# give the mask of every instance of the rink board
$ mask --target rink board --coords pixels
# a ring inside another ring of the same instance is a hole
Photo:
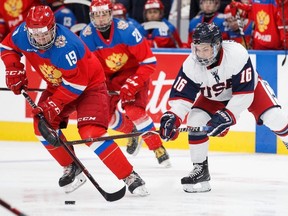
[[[227,136],[223,138],[211,138],[210,150],[215,151],[271,153],[288,154],[285,147],[267,127],[263,126],[256,126],[253,116],[246,111],[242,113],[236,126],[233,126]],[[157,127],[159,127],[159,121],[162,114],[168,109],[167,105],[167,101],[172,83],[182,63],[189,54],[190,50],[170,49],[153,49],[158,61],[156,73],[152,77],[149,96],[150,100],[146,109],[153,119]],[[0,140],[32,141],[36,141],[33,131],[31,115],[31,109],[22,96],[15,96],[12,92],[0,91],[1,108],[0,117]],[[281,65],[284,55],[284,51],[249,51],[252,62],[263,79],[267,80],[275,91],[281,104],[284,109],[288,110],[288,97],[287,93],[288,73],[288,62],[283,66]],[[36,78],[35,73],[28,62],[23,59],[23,63],[25,63],[28,76],[34,76],[34,79],[29,78],[29,88],[42,88],[46,86],[40,79]],[[164,143],[167,148],[184,149],[188,149],[187,138],[187,133],[182,133],[176,141]],[[74,115],[68,129],[64,131],[69,140],[79,139],[77,132],[75,116]],[[2,62],[0,62],[0,86],[5,88],[5,70]],[[30,92],[30,96],[37,101],[40,92]],[[126,144],[126,139],[117,140],[121,146]],[[110,135],[117,133],[109,130]]]

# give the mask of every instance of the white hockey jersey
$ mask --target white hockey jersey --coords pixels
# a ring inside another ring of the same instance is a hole
[[[203,66],[201,66],[192,56],[192,52],[185,60],[176,78],[172,87],[168,103],[171,107],[170,111],[174,112],[177,115],[183,120],[188,112],[190,111],[196,98],[198,93],[202,94],[205,97],[210,100],[227,103],[226,108],[232,112],[237,119],[240,113],[249,107],[253,100],[254,92],[258,79],[258,74],[252,65],[251,60],[247,51],[241,44],[230,41],[222,41],[222,50],[218,64],[212,68]]]

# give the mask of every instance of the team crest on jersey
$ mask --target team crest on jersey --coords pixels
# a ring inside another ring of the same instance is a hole
[[[268,26],[270,22],[270,18],[269,14],[262,10],[260,11],[256,14],[256,19],[257,17],[256,21],[258,25],[257,25],[260,32],[264,32],[267,28],[267,26]]]
[[[12,17],[16,17],[15,18],[22,14],[23,10],[23,1],[21,0],[6,0],[8,1],[4,2],[4,8],[8,15]]]
[[[119,29],[126,30],[124,29],[128,28],[128,23],[122,20],[118,22],[117,27]]]
[[[45,78],[48,82],[52,83],[53,86],[59,86],[62,81],[62,75],[61,71],[60,71],[53,66],[52,65],[42,64],[44,65],[40,65],[39,68],[41,72]]]
[[[106,60],[105,60],[107,67],[109,67],[111,71],[117,72],[115,71],[117,71],[122,67],[125,65],[128,60],[128,56],[124,53],[120,53],[116,54],[117,53],[112,53],[112,55],[108,56]]]
[[[90,26],[89,25],[85,27],[82,34],[84,35],[82,36],[86,36],[85,37],[92,34],[92,31]]]
[[[66,37],[63,35],[61,35],[57,37],[55,41],[55,45],[57,48],[61,48],[65,46],[67,42]]]

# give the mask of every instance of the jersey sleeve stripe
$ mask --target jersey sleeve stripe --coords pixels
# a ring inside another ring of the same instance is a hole
[[[79,95],[85,90],[86,86],[79,85],[71,83],[64,79],[62,79],[62,84],[61,84],[64,88],[73,93]]]

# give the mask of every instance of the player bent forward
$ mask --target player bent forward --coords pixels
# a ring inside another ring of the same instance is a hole
[[[110,0],[92,0],[90,8],[90,18],[91,22],[81,31],[80,37],[88,47],[99,59],[104,69],[106,77],[106,84],[109,91],[119,91],[119,95],[111,95],[110,100],[110,128],[123,133],[155,131],[156,129],[153,120],[146,111],[146,107],[148,102],[148,95],[150,79],[151,75],[156,71],[156,59],[151,50],[145,37],[143,37],[135,26],[123,20],[113,18],[112,11],[113,6]],[[153,152],[157,160],[160,165],[167,168],[171,166],[169,155],[165,148],[159,135],[150,133],[142,136],[143,141],[147,144],[148,148]],[[130,139],[126,150],[128,154],[135,156],[137,155],[142,144],[137,138]],[[125,113],[120,112],[117,108],[117,104],[121,101],[121,106]]]
[[[170,97],[168,102],[172,109],[163,114],[160,123],[160,134],[162,139],[168,140],[176,139],[178,134],[175,129],[179,127],[184,118],[188,113],[187,123],[188,127],[201,126],[206,125],[210,127],[207,135],[196,136],[191,133],[188,134],[188,138],[191,158],[194,167],[187,177],[181,178],[181,183],[185,192],[206,192],[212,190],[209,184],[210,178],[207,159],[209,140],[209,136],[222,136],[226,134],[230,126],[234,125],[239,117],[240,113],[247,109],[254,115],[256,122],[260,125],[264,124],[272,130],[284,143],[287,148],[288,138],[288,127],[287,115],[278,103],[274,93],[267,82],[261,79],[254,68],[247,51],[242,45],[235,42],[227,41],[222,41],[221,33],[218,27],[213,23],[209,24],[203,23],[197,27],[193,36],[192,52],[184,62],[177,76],[171,89]],[[195,97],[199,93],[199,97]]]
[[[64,169],[64,174],[59,180],[59,186],[64,188],[64,191],[68,193],[73,191],[85,183],[86,179],[81,170],[73,161],[71,157],[63,147],[54,146],[44,140],[38,129],[38,119],[37,114],[42,113],[53,128],[59,131],[59,136],[64,140],[66,139],[60,129],[67,126],[69,115],[76,110],[77,114],[77,123],[79,133],[82,139],[93,137],[107,136],[108,118],[109,110],[107,89],[105,83],[105,75],[102,67],[99,61],[79,38],[65,27],[59,24],[55,24],[55,18],[51,9],[47,6],[37,6],[31,8],[28,14],[25,22],[20,25],[15,31],[10,33],[4,40],[1,47],[1,57],[6,67],[6,84],[16,95],[20,94],[22,89],[26,88],[28,84],[28,80],[25,73],[24,66],[20,61],[21,54],[25,55],[38,74],[47,82],[47,88],[41,95],[39,100],[38,107],[32,110],[34,114],[34,129],[36,135],[48,151]],[[114,174],[119,179],[123,179],[131,193],[143,196],[148,194],[145,183],[135,171],[116,143],[112,139],[107,141],[88,143],[86,144],[102,161]],[[74,152],[73,147],[70,148]]]

